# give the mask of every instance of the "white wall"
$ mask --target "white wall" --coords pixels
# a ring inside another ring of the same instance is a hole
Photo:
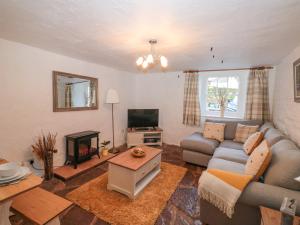
[[[294,102],[294,97],[293,74],[293,62],[299,58],[300,58],[300,46],[299,46],[282,60],[280,64],[276,66],[276,79],[274,93],[273,117],[275,125],[280,129],[299,145],[300,145],[300,103]]]
[[[160,127],[164,129],[163,143],[174,144],[179,144],[181,138],[196,131],[201,129],[197,127],[189,127],[182,124],[183,101],[184,81],[184,77],[181,72],[174,72],[172,73],[164,73],[142,74],[136,76],[136,91],[135,89],[136,97],[136,108],[157,108],[160,110],[159,114],[160,118],[159,119]]]
[[[85,130],[97,130],[101,131],[101,140],[106,139],[112,140],[111,117],[111,106],[104,103],[106,92],[109,88],[114,88],[119,92],[120,98],[120,103],[115,107],[116,111],[115,117],[116,135],[116,146],[124,143],[124,130],[127,125],[127,108],[130,107],[133,97],[133,89],[135,84],[134,75],[98,65],[77,60],[13,42],[0,39],[0,147],[0,158],[5,158],[9,160],[25,160],[32,157],[30,147],[34,140],[42,131],[46,132],[49,131],[57,133],[57,145],[59,152],[56,156],[56,164],[61,164],[64,160],[65,154],[64,135]],[[52,71],[54,70],[79,74],[98,78],[99,86],[99,110],[68,112],[52,112]]]
[[[181,139],[195,131],[200,131],[201,128],[182,125],[183,108],[184,78],[183,72],[178,72],[157,73],[149,74],[142,74],[136,75],[136,81],[135,108],[159,108],[160,114],[159,123],[160,121],[160,127],[164,129],[164,143],[179,145]],[[270,84],[270,88],[269,92],[270,96],[270,104],[272,108],[273,91],[274,87],[273,88],[275,77],[275,69],[269,71]],[[248,76],[246,71],[239,73],[242,75]],[[219,75],[219,73],[209,73],[209,75]],[[202,117],[202,121],[204,121],[206,117]]]

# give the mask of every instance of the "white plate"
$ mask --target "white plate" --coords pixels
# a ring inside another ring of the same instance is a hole
[[[19,175],[9,180],[1,181],[0,180],[0,184],[5,184],[13,182],[18,180],[29,174],[30,174],[30,172],[29,168],[25,167],[20,167],[19,170]]]
[[[30,172],[29,168],[25,167],[20,167],[18,172],[18,176],[15,177],[8,180],[2,181],[0,181],[0,184],[4,184],[12,182],[22,178],[27,175],[31,173]]]
[[[9,177],[14,175],[17,171],[19,167],[19,165],[15,162],[9,162],[7,163],[1,164],[0,167],[0,176],[3,177]]]
[[[11,176],[7,177],[0,177],[0,182],[3,181],[9,180],[14,178],[20,175],[20,170],[21,172],[20,168],[18,168],[15,174]]]

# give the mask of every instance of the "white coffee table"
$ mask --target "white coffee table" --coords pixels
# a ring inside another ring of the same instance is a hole
[[[162,150],[146,146],[142,147],[146,154],[143,158],[136,158],[132,156],[130,150],[128,150],[109,160],[108,159],[109,164],[108,177],[108,182],[107,189],[117,191],[128,196],[130,199],[135,199],[140,192],[151,182],[160,171],[161,158],[161,154]]]

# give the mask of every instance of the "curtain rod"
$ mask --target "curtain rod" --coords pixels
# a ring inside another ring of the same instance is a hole
[[[226,71],[230,71],[247,70],[252,70],[256,69],[258,70],[269,69],[273,69],[273,67],[271,66],[262,66],[264,67],[259,67],[243,68],[236,68],[220,69],[215,69],[199,70],[187,70],[183,71],[183,73],[187,73],[200,72],[211,72]]]

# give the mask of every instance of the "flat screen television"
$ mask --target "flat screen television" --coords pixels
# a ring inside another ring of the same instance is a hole
[[[159,115],[159,109],[128,109],[128,128],[139,128],[154,127],[158,127]]]

